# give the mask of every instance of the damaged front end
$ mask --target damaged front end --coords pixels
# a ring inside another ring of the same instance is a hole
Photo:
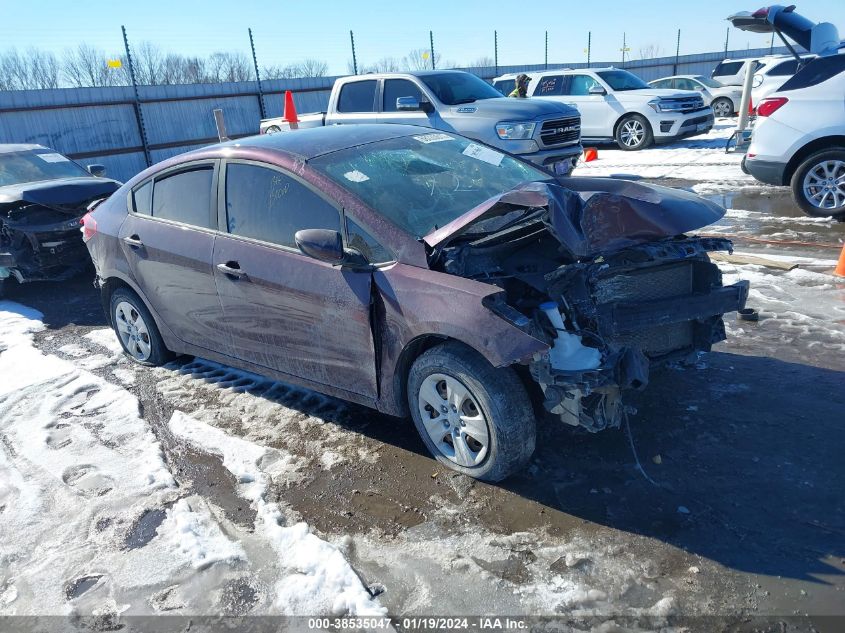
[[[33,281],[66,279],[80,272],[90,260],[80,232],[82,217],[91,203],[106,198],[121,186],[116,181],[99,178],[75,178],[0,187],[0,282],[12,276],[20,283]]]
[[[622,391],[645,388],[653,364],[689,358],[726,338],[722,314],[743,308],[748,294],[747,281],[724,287],[718,267],[709,261],[707,252],[732,250],[730,240],[689,236],[685,233],[718,220],[725,213],[723,208],[686,192],[614,179],[570,178],[564,187],[555,183],[532,183],[498,197],[472,212],[473,220],[432,244],[432,264],[443,271],[497,285],[504,290],[488,299],[487,307],[526,332],[549,343],[549,351],[535,355],[528,363],[530,375],[544,393],[545,407],[564,422],[594,431],[619,425],[625,412]]]

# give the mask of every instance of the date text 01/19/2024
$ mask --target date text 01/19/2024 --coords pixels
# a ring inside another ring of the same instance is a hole
[[[528,624],[524,618],[494,617],[438,617],[430,616],[408,617],[351,617],[319,618],[308,618],[308,629],[329,631],[340,630],[352,631],[363,630],[384,630],[392,628],[401,631],[447,631],[476,630],[487,631],[524,630],[528,628]]]

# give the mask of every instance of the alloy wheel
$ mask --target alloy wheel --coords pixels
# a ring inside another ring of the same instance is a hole
[[[730,116],[732,112],[732,106],[727,100],[723,99],[717,99],[712,105],[713,110],[714,114],[717,118],[722,118]]]
[[[147,361],[150,357],[152,348],[149,329],[142,316],[133,305],[126,301],[121,301],[115,306],[114,323],[124,348],[131,356],[140,361]]]
[[[426,377],[419,388],[418,405],[425,430],[438,451],[449,460],[463,467],[473,467],[483,462],[489,451],[490,433],[488,423],[475,398],[467,387],[455,378],[446,374],[436,373]]]
[[[823,160],[809,169],[803,180],[803,190],[804,196],[808,203],[819,209],[834,210],[845,207],[845,162],[838,160]]]
[[[623,123],[620,135],[622,142],[628,147],[636,147],[642,143],[645,135],[645,130],[643,125],[639,120],[631,119]]]

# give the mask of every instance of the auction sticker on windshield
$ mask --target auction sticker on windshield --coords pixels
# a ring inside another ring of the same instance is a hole
[[[39,158],[49,163],[66,162],[70,160],[61,154],[57,153],[44,153],[40,154],[36,154]]]
[[[465,149],[462,153],[466,155],[488,163],[498,167],[504,158],[504,154],[477,144],[471,143]]]
[[[412,137],[418,141],[426,144],[438,142],[453,140],[454,137],[441,133],[431,133],[429,134],[419,135]]]

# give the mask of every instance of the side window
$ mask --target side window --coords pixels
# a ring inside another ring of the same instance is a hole
[[[362,81],[354,81],[343,85],[339,96],[337,110],[341,112],[353,113],[358,112],[373,112],[374,109],[377,80],[364,80]]]
[[[366,231],[362,228],[353,220],[347,217],[346,218],[348,245],[362,253],[370,263],[375,264],[392,261],[394,258],[388,250],[380,244]]]
[[[276,170],[253,165],[230,163],[226,169],[226,193],[227,231],[232,234],[257,239],[289,247],[296,248],[294,236],[296,232],[303,229],[318,228],[341,231],[340,218],[337,209],[300,182]]]
[[[695,90],[698,84],[687,78],[679,78],[674,80],[676,89],[685,90]]]
[[[552,96],[564,94],[563,89],[565,78],[564,76],[544,76],[539,79],[532,96]]]
[[[768,74],[772,76],[788,76],[796,73],[798,64],[797,60],[793,59],[781,63],[773,67],[771,71]]]
[[[513,79],[496,81],[493,85],[502,95],[507,96],[515,89],[515,79]]]
[[[572,96],[581,96],[590,94],[590,89],[594,86],[600,86],[600,84],[592,77],[588,75],[579,75],[570,75],[570,84],[568,94]]]
[[[669,79],[665,79],[663,80],[655,81],[652,86],[659,89],[664,89],[671,88],[673,80]]]
[[[203,228],[211,228],[211,192],[213,176],[213,168],[209,166],[178,173],[155,179],[152,212],[153,217],[161,218],[180,222]]]
[[[422,94],[420,89],[411,81],[403,79],[389,79],[384,81],[383,100],[383,111],[388,112],[393,112],[397,111],[396,103],[398,97],[413,97],[418,100],[422,100]]]
[[[135,213],[146,215],[151,215],[152,189],[152,180],[150,180],[140,186],[133,191],[133,209]]]

